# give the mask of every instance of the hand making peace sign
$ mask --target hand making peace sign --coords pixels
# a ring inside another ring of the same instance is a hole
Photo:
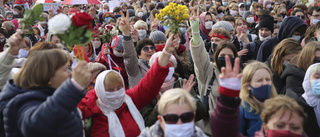
[[[129,12],[126,12],[126,16],[124,15],[122,11],[119,13],[121,14],[121,18],[120,25],[123,31],[123,34],[126,35],[130,35],[130,31],[129,16]]]

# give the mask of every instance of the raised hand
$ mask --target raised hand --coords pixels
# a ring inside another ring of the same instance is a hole
[[[139,41],[138,32],[131,24],[130,32],[131,30],[131,36],[133,40],[133,42],[138,42]]]
[[[200,16],[199,12],[199,8],[197,9],[197,13],[195,13],[195,11],[193,7],[192,8],[192,15],[190,19],[190,21],[196,21],[196,19],[199,19],[199,14]]]
[[[130,35],[130,31],[129,16],[129,12],[126,12],[126,16],[124,15],[122,11],[120,11],[121,17],[120,25],[123,31],[123,34],[126,35]]]
[[[89,64],[85,61],[81,61],[76,64],[76,65],[73,69],[72,76],[73,78],[81,87],[86,88],[89,83],[91,82],[91,78],[90,80],[92,74],[89,69],[87,64]]]
[[[220,79],[229,78],[239,78],[243,75],[240,73],[239,74],[240,68],[240,59],[238,56],[235,60],[233,69],[231,63],[230,58],[227,54],[225,57],[226,65],[226,67],[222,67],[221,70],[221,74],[219,75]]]
[[[191,74],[188,80],[188,82],[185,78],[183,81],[183,87],[182,88],[189,92],[190,92],[194,85],[195,85],[194,78],[194,74]]]
[[[248,53],[248,49],[243,49],[238,52],[238,56],[242,56],[247,54]]]
[[[18,55],[20,49],[26,46],[24,39],[22,36],[23,35],[23,31],[19,29],[18,29],[15,34],[12,35],[9,39],[9,44],[11,47],[9,51],[10,54],[14,55]]]
[[[177,48],[178,50],[179,44],[179,36],[177,33],[176,35],[170,34],[169,39],[167,39],[165,46],[165,48],[164,48],[166,52],[170,53],[168,54],[172,54],[174,53]]]

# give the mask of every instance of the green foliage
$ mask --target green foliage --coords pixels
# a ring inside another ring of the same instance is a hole
[[[22,30],[27,30],[28,34],[33,34],[32,26],[35,24],[36,24],[37,21],[41,21],[45,19],[46,18],[44,18],[40,16],[43,11],[43,6],[42,4],[38,4],[34,6],[31,10],[27,9],[25,10],[24,17],[21,22]]]

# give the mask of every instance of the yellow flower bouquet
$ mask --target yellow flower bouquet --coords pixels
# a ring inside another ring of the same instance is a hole
[[[167,26],[169,25],[173,34],[178,34],[179,30],[179,24],[183,23],[184,25],[185,23],[185,19],[186,21],[189,17],[189,13],[188,15],[189,10],[187,7],[187,6],[175,3],[168,3],[170,4],[163,9],[161,9],[159,14],[156,14],[156,18],[161,21],[163,25]]]

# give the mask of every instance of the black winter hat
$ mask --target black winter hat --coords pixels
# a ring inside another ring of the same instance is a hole
[[[263,28],[267,28],[268,29],[273,33],[274,29],[274,18],[272,16],[268,15],[263,15],[260,20],[259,25],[259,29]]]

